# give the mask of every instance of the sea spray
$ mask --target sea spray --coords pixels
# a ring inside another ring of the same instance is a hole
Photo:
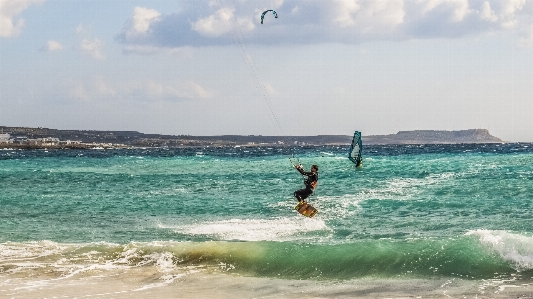
[[[339,244],[314,244],[303,242],[273,242],[269,241],[241,242],[212,241],[206,242],[177,242],[173,241],[141,243],[137,242],[122,245],[101,243],[77,244],[59,244],[52,242],[2,244],[1,272],[34,275],[36,271],[43,273],[56,273],[60,276],[74,275],[83,272],[99,270],[99,271],[154,266],[163,274],[174,271],[184,271],[191,268],[236,273],[244,275],[298,279],[349,279],[367,277],[392,278],[449,277],[458,277],[468,279],[485,279],[500,275],[510,275],[516,272],[513,262],[506,261],[505,257],[491,250],[474,238],[467,236],[461,238],[440,240],[428,239],[397,241],[388,239]],[[24,251],[25,253],[12,254],[17,251]]]

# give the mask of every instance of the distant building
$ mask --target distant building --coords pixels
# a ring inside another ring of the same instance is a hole
[[[21,143],[19,144],[26,143],[28,141],[28,137],[26,136],[17,136],[14,138],[14,142],[17,143]]]
[[[47,138],[41,138],[40,141],[42,145],[46,145],[49,146],[54,145],[58,145],[60,141],[59,138],[45,137]]]
[[[83,143],[81,141],[71,140],[67,140],[65,141],[61,141],[58,143],[62,144],[71,145],[75,144],[79,144]]]
[[[10,138],[11,138],[10,134],[4,133],[5,134],[0,134],[0,143],[10,143]]]

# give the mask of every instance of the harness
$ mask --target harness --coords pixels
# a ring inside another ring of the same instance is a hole
[[[315,189],[317,185],[318,181],[318,173],[316,173],[312,176],[308,176],[308,178],[304,180],[304,184],[307,186],[313,188],[311,189]],[[311,181],[312,177],[316,177],[317,178],[313,181]]]
[[[317,185],[317,181],[315,181],[311,183],[311,187],[314,189],[315,189]]]

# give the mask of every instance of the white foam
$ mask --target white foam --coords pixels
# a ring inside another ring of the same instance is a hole
[[[169,272],[175,269],[175,266],[173,262],[173,254],[169,252],[165,252],[161,254],[160,255],[156,260],[156,264],[161,272]]]
[[[335,219],[357,215],[362,209],[360,205],[360,202],[368,198],[365,198],[359,194],[346,194],[339,196],[329,196],[313,195],[310,199],[309,203],[320,211],[313,218],[308,220],[322,221],[323,222],[331,219]],[[297,203],[294,199],[289,200],[273,203],[266,205],[270,208],[281,208],[284,210],[291,211],[298,218],[302,218],[294,209]],[[331,230],[328,226],[327,230]]]
[[[322,219],[301,217],[290,217],[288,218],[264,219],[235,219],[207,222],[191,225],[187,225],[175,227],[166,227],[175,229],[176,232],[192,235],[200,235],[213,236],[222,240],[264,241],[279,241],[293,239],[297,239],[302,237],[302,232],[329,230]]]
[[[0,243],[0,266],[7,266],[2,273],[8,277],[12,275],[19,277],[34,277],[30,281],[19,284],[9,284],[13,294],[21,292],[30,292],[37,289],[53,288],[59,284],[64,285],[70,284],[96,277],[108,277],[130,273],[138,273],[138,268],[146,266],[147,271],[153,272],[152,277],[158,277],[156,282],[137,287],[131,290],[137,291],[166,286],[181,278],[193,273],[205,271],[205,266],[183,266],[176,262],[176,257],[172,250],[179,242],[170,241],[134,242],[120,246],[121,245],[100,242],[96,243],[68,244],[43,241],[39,242]],[[231,265],[226,265],[226,269],[231,269]]]
[[[45,241],[31,242],[21,243],[9,242],[0,244],[0,262],[7,261],[7,260],[12,261],[16,260],[16,258],[23,260],[34,259],[55,254],[62,252],[68,246],[62,245],[51,241],[43,240]]]
[[[335,154],[334,153],[326,152],[320,152],[320,154],[330,156],[335,156]]]
[[[353,216],[359,213],[362,209],[359,204],[362,200],[360,196],[351,194],[347,194],[340,196],[317,196],[313,201],[312,205],[318,209],[320,217],[327,220],[331,219],[335,219],[348,217]]]
[[[149,289],[158,287],[162,287],[171,284],[175,280],[182,277],[186,276],[188,274],[176,274],[172,275],[164,275],[159,278],[162,282],[155,283],[146,285],[136,289],[133,289],[133,291],[141,291]]]
[[[61,277],[51,280],[57,280],[69,278],[81,273],[95,270],[99,271],[120,269],[129,267],[129,265],[124,265],[114,260],[108,260],[103,256],[105,252],[97,252],[95,249],[88,252],[75,253],[79,249],[85,247],[103,246],[103,248],[118,245],[104,242],[79,244],[63,244],[50,241],[41,241],[37,242],[20,242],[22,243],[9,242],[0,244],[0,265],[9,265],[8,270],[3,272],[9,274],[21,273],[47,273],[51,272],[59,274]]]
[[[385,185],[381,187],[369,189],[364,189],[362,193],[365,199],[377,199],[388,200],[392,199],[401,200],[407,200],[412,199],[415,195],[420,194],[424,190],[426,186],[437,185],[450,180],[458,176],[458,174],[451,172],[447,173],[433,174],[423,178],[396,178],[385,182]]]
[[[480,229],[467,232],[466,235],[472,235],[477,236],[482,244],[497,252],[504,260],[511,262],[515,265],[518,270],[533,269],[533,236],[527,236],[519,234],[496,230],[486,230]]]

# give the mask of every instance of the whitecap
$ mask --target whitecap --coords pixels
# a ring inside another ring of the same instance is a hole
[[[276,241],[291,240],[303,238],[302,232],[319,231],[328,231],[330,230],[322,219],[317,218],[295,217],[289,217],[285,218],[265,219],[234,219],[204,222],[196,224],[192,224],[180,225],[172,227],[159,224],[160,227],[173,229],[178,233],[200,236],[212,236],[221,240],[261,241]]]
[[[514,264],[517,270],[533,269],[533,236],[528,236],[520,234],[497,230],[489,230],[480,229],[476,230],[470,231],[464,235],[470,235],[477,236],[482,244],[498,253],[501,258]]]

